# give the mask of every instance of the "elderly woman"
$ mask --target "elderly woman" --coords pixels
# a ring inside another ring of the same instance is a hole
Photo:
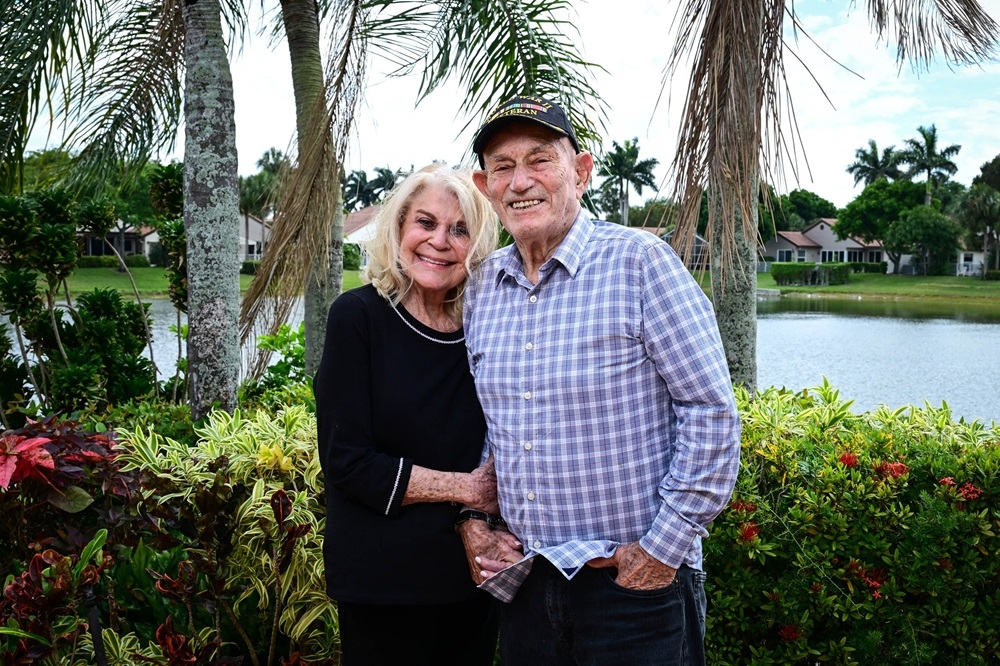
[[[496,514],[495,480],[489,467],[478,467],[487,428],[468,367],[461,315],[462,294],[469,274],[495,246],[497,226],[491,207],[466,174],[434,164],[408,177],[390,196],[375,219],[376,235],[368,246],[367,285],[342,294],[331,306],[323,358],[314,381],[317,408],[319,446],[326,487],[327,516],[324,554],[328,594],[338,602],[344,665],[373,664],[491,665],[496,641],[496,625],[488,595],[476,589],[469,575],[462,544],[454,528],[461,505]]]

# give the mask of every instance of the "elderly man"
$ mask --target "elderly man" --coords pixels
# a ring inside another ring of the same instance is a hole
[[[506,603],[501,608],[501,653],[505,666],[573,664],[704,664],[705,599],[701,543],[708,525],[729,501],[739,465],[739,416],[711,304],[669,246],[652,234],[592,220],[579,204],[593,170],[593,156],[581,151],[564,110],[549,100],[524,97],[505,102],[488,117],[472,145],[482,168],[473,174],[475,183],[492,204],[515,244],[492,254],[467,292],[464,318],[470,364],[488,425],[488,451],[495,459],[501,511],[511,533],[501,530],[502,522],[471,511],[461,516],[458,525],[475,579]]]

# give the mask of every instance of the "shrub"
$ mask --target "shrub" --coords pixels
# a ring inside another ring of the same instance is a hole
[[[716,520],[704,547],[709,603],[707,642],[713,663],[845,664],[996,664],[1000,655],[1000,571],[1000,428],[989,429],[978,423],[953,422],[947,408],[880,410],[858,415],[827,385],[797,394],[770,388],[751,402],[744,391],[739,395],[743,424],[741,471],[732,503]]]
[[[346,270],[359,270],[361,265],[361,248],[356,244],[348,243],[343,245],[343,268]]]
[[[850,262],[849,266],[852,273],[862,273],[885,274],[888,266],[887,262]]]
[[[77,260],[77,268],[118,268],[120,264],[117,258],[112,255],[104,255],[102,256],[80,256]]]
[[[150,267],[150,260],[143,254],[135,254],[131,255],[124,256],[125,265],[131,268],[139,267],[140,268],[146,268]]]
[[[780,286],[795,285],[828,285],[845,284],[849,282],[851,264],[843,263],[833,263],[817,264],[809,262],[776,262],[771,264],[771,272],[776,284]]]
[[[256,275],[259,268],[261,262],[258,260],[248,260],[242,262],[241,271],[240,269],[241,274],[248,275]]]
[[[1000,270],[987,270],[985,275],[985,279],[991,281],[1000,281]]]
[[[298,405],[275,414],[262,411],[250,417],[213,412],[191,447],[143,429],[121,432],[117,447],[112,434],[86,434],[70,422],[49,421],[2,437],[0,463],[11,472],[0,491],[0,551],[6,583],[0,603],[0,663],[96,664],[92,639],[81,632],[101,629],[110,664],[146,663],[150,657],[158,663],[193,664],[277,663],[276,655],[284,654],[301,666],[337,655],[336,609],[325,593],[321,532],[325,510],[315,438],[315,418]],[[99,597],[94,614],[85,622],[86,584]]]

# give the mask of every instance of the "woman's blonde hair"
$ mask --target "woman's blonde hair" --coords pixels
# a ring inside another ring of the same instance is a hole
[[[462,297],[469,277],[490,252],[496,248],[498,239],[498,225],[496,216],[490,204],[473,182],[469,172],[452,169],[446,165],[435,163],[414,172],[395,188],[384,203],[374,218],[375,231],[373,239],[363,244],[369,256],[363,279],[373,285],[394,307],[401,301],[412,286],[412,280],[404,271],[400,261],[401,228],[415,198],[429,186],[441,187],[456,197],[469,234],[470,244],[465,262],[466,278],[448,294],[446,306],[449,315],[460,320]]]

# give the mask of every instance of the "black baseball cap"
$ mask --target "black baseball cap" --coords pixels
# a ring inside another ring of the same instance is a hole
[[[580,149],[571,124],[563,108],[554,102],[538,97],[519,96],[507,100],[494,109],[480,128],[473,142],[473,152],[477,155],[481,167],[484,167],[483,152],[493,135],[508,122],[515,119],[535,122],[567,137],[578,154]]]

